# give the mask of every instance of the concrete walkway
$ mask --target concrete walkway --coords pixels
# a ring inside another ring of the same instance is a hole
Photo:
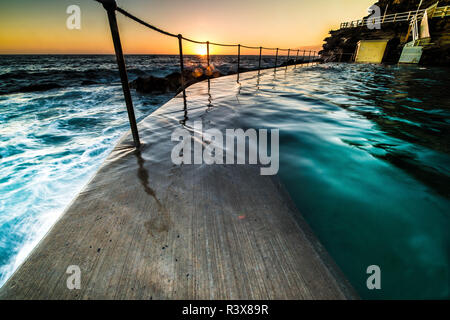
[[[72,203],[60,219],[8,282],[0,290],[0,299],[343,299],[356,297],[353,290],[313,235],[276,177],[261,176],[257,165],[173,165],[170,154],[175,142],[169,140],[174,129],[201,120],[205,128],[234,128],[233,121],[242,116],[243,108],[238,99],[240,87],[255,86],[257,73],[251,72],[241,76],[241,86],[237,84],[232,76],[211,80],[211,92],[208,93],[208,82],[197,83],[187,90],[187,111],[181,95],[173,99],[139,124],[140,136],[144,145],[138,153],[131,146],[131,134],[125,135],[91,181]],[[68,290],[66,269],[71,265],[78,265],[81,270],[81,290]]]

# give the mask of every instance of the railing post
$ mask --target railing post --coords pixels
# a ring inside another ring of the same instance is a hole
[[[299,49],[298,51],[297,49],[297,52],[295,62],[295,66],[297,66],[298,62]]]
[[[111,33],[115,51],[116,58],[118,66],[125,100],[130,124],[132,134],[135,148],[140,148],[140,142],[136,120],[131,96],[125,62],[116,18],[116,12],[117,5],[115,0],[105,0],[101,1],[102,5],[106,9],[108,17]]]
[[[277,48],[276,47],[276,52],[275,63],[274,72],[276,72],[277,66],[278,53],[279,49]]]
[[[304,64],[305,60],[305,55],[306,51],[304,48],[303,52],[302,61],[302,66]]]
[[[385,20],[387,12],[389,5],[388,3],[387,6],[386,6],[382,21],[381,23],[383,24]]]
[[[239,82],[240,70],[240,50],[241,46],[242,45],[238,44],[238,54],[237,69],[237,82]]]
[[[262,47],[260,47],[259,58],[258,71],[260,71],[261,67],[262,50]]]
[[[210,66],[210,61],[209,46],[209,41],[207,41],[207,65],[209,69]]]
[[[288,50],[288,53],[286,61],[286,69],[285,70],[287,71],[288,64],[290,55],[290,47]]]
[[[420,2],[417,9],[416,13],[416,17],[418,14],[420,9],[423,2],[423,0],[420,0]]]
[[[308,66],[311,62],[311,50],[309,50],[308,62]]]
[[[179,49],[180,63],[181,77],[180,77],[182,89],[184,90],[185,89],[184,78],[184,62],[183,58],[182,41],[182,35],[180,34],[178,34]]]

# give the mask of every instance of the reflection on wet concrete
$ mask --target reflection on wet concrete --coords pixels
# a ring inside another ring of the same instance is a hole
[[[208,81],[208,101],[206,113],[207,112],[213,107],[212,101],[211,88],[210,83],[210,79],[206,80]]]
[[[186,91],[184,88],[183,92],[182,97],[183,95],[183,109],[184,115],[182,119],[178,122],[184,126],[189,118],[188,117],[187,104]]]
[[[170,217],[168,211],[157,197],[155,191],[150,187],[149,176],[147,169],[145,167],[145,161],[143,157],[141,152],[145,150],[145,145],[141,145],[141,148],[134,151],[134,154],[137,160],[138,166],[137,175],[142,186],[146,194],[152,197],[157,204],[158,212],[155,214],[151,214],[150,219],[145,222],[144,225],[148,233],[152,235],[152,236],[156,236],[162,233],[167,233],[169,229],[170,225]]]
[[[149,182],[149,176],[147,171],[144,165],[145,161],[142,156],[142,150],[146,147],[143,145],[141,145],[141,148],[134,151],[134,153],[136,157],[138,165],[138,170],[137,175],[139,179],[139,180],[144,188],[144,191],[149,195],[153,197],[157,202],[158,200],[155,194],[154,190],[150,187]]]

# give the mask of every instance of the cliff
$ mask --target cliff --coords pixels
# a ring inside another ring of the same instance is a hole
[[[380,30],[375,29],[371,30],[367,26],[363,26],[330,31],[330,37],[324,39],[325,43],[323,49],[320,53],[325,62],[350,62],[355,52],[358,41],[363,40],[390,39],[386,52],[384,63],[393,64],[397,63],[405,43],[409,25],[409,22],[383,23]],[[450,19],[448,18],[434,18],[429,20],[429,25],[431,37],[431,45],[424,47],[422,58],[420,62],[421,65],[431,65],[450,66]],[[388,6],[387,14],[399,13],[413,10],[417,10],[418,5],[420,1],[402,0],[383,0],[373,3],[380,7],[383,15],[386,6]],[[421,9],[424,9],[436,3],[438,0],[424,0]],[[450,5],[450,0],[439,1],[438,7]],[[412,40],[410,35],[408,42]]]

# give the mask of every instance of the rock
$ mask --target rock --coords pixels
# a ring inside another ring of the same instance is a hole
[[[97,82],[90,80],[85,80],[81,82],[81,85],[92,85],[97,84]]]
[[[62,86],[58,84],[54,83],[44,83],[40,84],[35,84],[23,87],[16,91],[19,92],[24,92],[22,93],[30,92],[41,91],[45,91],[53,89],[62,88]]]
[[[177,92],[181,91],[181,77],[179,72],[174,72],[163,78],[151,76],[143,77],[139,77],[131,82],[130,83],[130,87],[141,93],[158,93]],[[197,82],[205,80],[209,78],[215,78],[224,75],[212,67],[208,68],[196,68],[193,70],[184,70],[184,76],[185,88]]]
[[[151,93],[155,92],[164,93],[168,91],[169,89],[169,80],[165,78],[160,78],[152,76],[147,76],[149,77],[139,77],[135,80],[130,83],[130,87],[137,90],[138,92],[147,93]]]
[[[296,59],[289,59],[287,62],[285,61],[281,63],[280,67],[285,67],[286,65],[290,66],[288,65],[294,65],[296,61],[294,60]],[[301,62],[301,58],[299,58],[298,62]]]

